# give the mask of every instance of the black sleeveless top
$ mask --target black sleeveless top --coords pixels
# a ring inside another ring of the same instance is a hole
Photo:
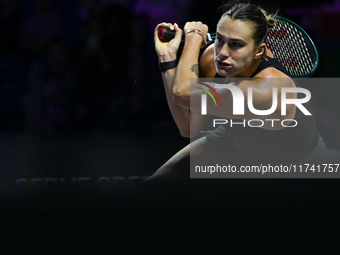
[[[289,127],[279,130],[267,130],[260,128],[239,125],[233,125],[231,128],[230,125],[222,125],[209,135],[207,135],[208,140],[223,142],[224,138],[232,142],[235,146],[237,148],[246,155],[253,157],[259,160],[263,160],[273,162],[279,162],[283,163],[288,161],[293,162],[298,160],[310,154],[316,147],[319,141],[319,136],[313,116],[305,116],[297,106],[294,119],[299,123],[294,127]],[[252,77],[268,67],[273,67],[288,75],[290,74],[281,63],[277,60],[266,56],[253,74]],[[309,112],[310,108],[308,104],[303,104]],[[298,93],[298,98],[303,98],[304,94]],[[235,120],[235,122],[240,122],[240,120]],[[216,78],[222,76],[216,75]],[[300,87],[297,83],[296,87]]]
[[[265,56],[262,61],[259,65],[255,71],[252,75],[251,78],[252,78],[263,70],[269,67],[273,67],[279,70],[289,76],[291,76],[290,75],[286,69],[277,59],[268,57],[269,56]]]
[[[265,56],[251,77],[252,78],[263,70],[269,67],[273,67],[279,70],[289,76],[291,76],[290,75],[286,69],[277,59],[268,57],[269,56]],[[224,78],[226,77],[221,76],[217,73],[216,72],[215,78]]]

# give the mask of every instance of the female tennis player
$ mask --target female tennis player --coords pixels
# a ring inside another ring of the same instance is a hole
[[[266,47],[265,41],[268,29],[275,24],[275,15],[270,15],[258,6],[248,3],[225,4],[226,10],[218,22],[217,26],[215,43],[206,48],[199,58],[200,49],[206,46],[207,26],[201,22],[187,22],[182,31],[177,24],[163,23],[156,26],[154,40],[169,108],[182,136],[191,137],[198,135],[211,115],[230,120],[242,119],[246,120],[255,119],[274,119],[279,121],[265,122],[263,126],[256,128],[239,125],[230,126],[222,125],[209,134],[196,140],[177,153],[153,174],[147,181],[160,180],[168,180],[176,178],[189,176],[189,169],[190,157],[204,160],[214,158],[230,164],[254,164],[262,162],[282,163],[287,162],[306,162],[317,159],[324,159],[326,164],[328,159],[336,157],[329,154],[322,139],[317,131],[313,117],[304,115],[300,109],[293,104],[287,105],[286,115],[281,115],[281,87],[293,88],[297,86],[291,78],[285,68],[277,61]],[[271,108],[273,101],[273,88],[277,87],[277,107],[274,112],[266,116],[255,115],[247,109],[241,119],[233,114],[233,102],[232,95],[229,89],[223,89],[217,90],[222,99],[223,105],[218,107],[210,106],[208,101],[208,115],[202,115],[200,107],[190,103],[190,99],[199,103],[201,94],[190,91],[190,79],[200,77],[212,78],[216,77],[241,78],[255,78],[245,79],[232,83],[242,91],[246,102],[248,97],[249,88],[252,88],[252,102],[255,109],[264,110]],[[175,37],[168,42],[160,42],[157,33],[160,25],[175,31]],[[176,55],[181,42],[183,30],[185,35],[185,43],[180,59],[176,60]],[[288,93],[287,98],[292,99],[299,98],[299,93]],[[291,120],[283,126],[279,124],[284,120]]]

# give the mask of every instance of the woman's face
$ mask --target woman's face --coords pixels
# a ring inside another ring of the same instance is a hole
[[[233,20],[228,16],[222,17],[217,26],[216,38],[214,47],[215,57],[215,64],[217,73],[222,76],[231,77],[250,77],[255,70],[252,70],[252,65],[258,53],[258,48],[254,44],[254,40],[252,36],[251,24],[240,20]]]

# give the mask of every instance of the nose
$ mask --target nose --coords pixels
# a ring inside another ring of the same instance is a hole
[[[218,56],[219,54],[221,58],[226,59],[229,57],[230,51],[229,53],[229,48],[227,44],[228,43],[224,43],[220,49],[218,53]]]

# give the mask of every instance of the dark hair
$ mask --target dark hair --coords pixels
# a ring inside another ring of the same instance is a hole
[[[241,2],[237,1],[233,1],[227,3],[222,6],[224,12],[221,18],[228,16],[234,20],[238,19],[247,22],[252,25],[253,31],[253,38],[256,46],[266,41],[266,38],[268,29],[275,25],[275,15],[268,15],[266,11],[262,9],[262,8],[250,3]]]

